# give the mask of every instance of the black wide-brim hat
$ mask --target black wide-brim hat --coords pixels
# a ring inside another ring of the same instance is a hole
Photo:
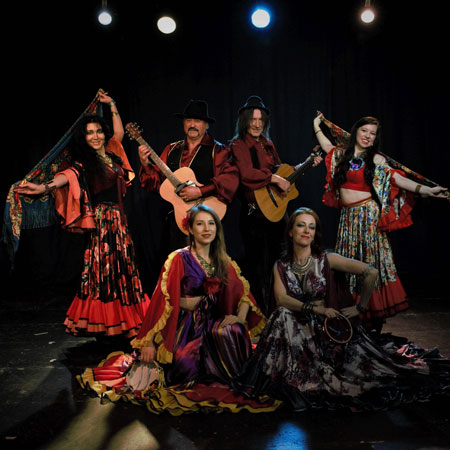
[[[244,105],[240,108],[238,112],[239,114],[243,111],[247,109],[258,109],[263,110],[268,114],[266,115],[270,115],[270,111],[264,104],[261,98],[258,96],[253,95],[249,97]]]
[[[190,101],[182,113],[175,113],[174,116],[180,118],[194,118],[203,120],[209,123],[215,123],[215,119],[209,116],[208,110],[208,106],[206,102],[201,100],[190,100]]]

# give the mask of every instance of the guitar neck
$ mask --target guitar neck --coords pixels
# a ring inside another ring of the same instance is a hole
[[[137,137],[136,139],[140,145],[145,145],[149,148],[150,152],[150,156],[152,160],[155,164],[161,171],[171,183],[175,187],[177,187],[183,183],[174,175],[171,169],[167,166],[146,141],[141,137]]]
[[[319,156],[320,154],[320,147],[318,150],[317,147],[314,151],[313,149],[314,155],[310,155],[304,162],[297,166],[295,170],[290,176],[286,178],[291,184],[293,184],[299,176],[303,175],[309,168],[311,168],[314,162],[314,156]]]

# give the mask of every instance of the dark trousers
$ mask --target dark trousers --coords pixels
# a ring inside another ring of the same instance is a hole
[[[240,216],[240,230],[243,240],[245,253],[241,266],[243,276],[250,282],[250,289],[262,311],[267,315],[268,314],[272,296],[272,272],[274,264],[281,254],[285,228],[287,219],[286,216],[279,222],[272,222],[265,218],[259,210],[254,211],[252,214],[248,215],[248,209],[247,205],[243,205]]]

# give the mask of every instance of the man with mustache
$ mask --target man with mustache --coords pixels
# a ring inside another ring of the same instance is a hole
[[[216,119],[209,117],[207,102],[200,100],[191,100],[182,113],[176,113],[175,117],[182,119],[185,139],[167,144],[160,157],[173,172],[182,167],[190,167],[193,171],[200,186],[186,186],[178,194],[186,202],[197,200],[212,196],[227,204],[231,203],[239,184],[239,175],[237,167],[232,163],[230,149],[214,139],[208,131],[210,124],[214,123]],[[139,150],[139,156],[141,164],[140,175],[141,186],[148,191],[157,192],[165,179],[164,175],[149,157],[151,152],[147,145],[140,145]],[[161,257],[166,257],[168,253],[186,245],[186,236],[178,227],[175,221],[173,211],[167,215],[164,232],[168,234],[161,239],[166,247]]]

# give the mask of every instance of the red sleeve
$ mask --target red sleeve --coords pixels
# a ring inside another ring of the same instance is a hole
[[[165,177],[156,165],[151,163],[147,166],[141,166],[139,173],[139,177],[142,188],[150,192],[158,192],[161,185],[165,178]],[[170,143],[163,151],[160,157],[163,162],[166,163],[168,154],[171,147]]]
[[[237,166],[234,164],[229,147],[219,144],[218,144],[214,151],[214,158],[213,162],[214,166],[214,176],[211,184],[203,186],[199,189],[202,191],[202,196],[215,195],[220,201],[230,204],[239,186],[239,172]]]
[[[153,343],[157,349],[156,358],[160,363],[168,363],[172,362],[173,352],[173,347],[175,340],[179,310],[180,309],[181,281],[184,275],[184,266],[182,258],[178,251],[170,253],[161,271],[157,285],[154,291],[142,325],[137,336],[130,344],[135,348],[141,348]]]
[[[232,154],[236,165],[239,171],[241,183],[248,189],[253,190],[266,186],[271,182],[272,168],[266,167],[268,168],[257,169],[253,167],[253,163],[249,149],[245,142],[240,139],[237,139],[232,142],[231,147]]]
[[[60,217],[62,228],[68,231],[79,233],[90,231],[95,229],[95,215],[92,209],[87,193],[80,185],[78,179],[78,171],[73,167],[58,173],[65,175],[68,181],[67,184],[55,190],[55,204],[56,210]]]
[[[135,178],[135,174],[129,162],[128,158],[122,145],[120,141],[116,137],[112,137],[108,142],[106,149],[120,157],[122,161],[122,166],[123,170],[127,173],[128,182],[131,182]]]
[[[400,189],[395,180],[394,173],[407,177],[404,171],[397,169],[390,169],[392,174],[390,179],[391,185],[389,196],[389,208],[387,214],[382,214],[378,223],[378,229],[389,232],[410,226],[413,222],[410,214],[415,204],[414,193]]]

